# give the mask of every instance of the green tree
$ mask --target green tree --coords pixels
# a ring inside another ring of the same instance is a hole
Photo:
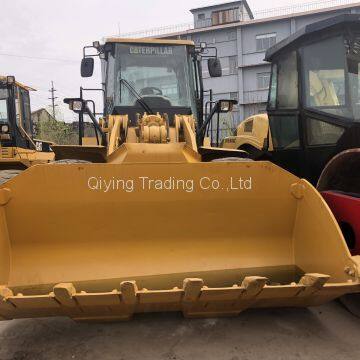
[[[71,124],[66,123],[62,121],[57,121],[53,119],[47,120],[41,120],[37,125],[37,133],[36,137],[42,140],[51,141],[57,144],[62,145],[68,145],[77,143],[77,136],[72,129]]]

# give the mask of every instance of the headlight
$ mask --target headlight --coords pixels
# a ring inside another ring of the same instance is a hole
[[[15,77],[13,76],[7,76],[7,84],[11,85],[14,84],[15,84]]]
[[[1,128],[1,132],[4,133],[8,133],[9,131],[9,126],[7,125],[2,125]]]
[[[70,105],[71,110],[77,111],[81,111],[83,108],[83,102],[81,101],[75,101],[77,100],[73,101]]]

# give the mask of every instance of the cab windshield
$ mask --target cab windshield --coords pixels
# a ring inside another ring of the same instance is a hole
[[[360,65],[360,35],[351,38],[342,36],[338,36],[316,43],[311,44],[302,48],[302,65],[304,69],[304,95],[306,107],[315,109],[319,111],[346,118],[352,121],[360,121],[360,79],[359,75]]]
[[[134,44],[116,44],[115,47],[114,55],[109,54],[108,61],[107,87],[108,91],[107,97],[112,96],[113,106],[135,106],[139,97],[152,107],[159,108],[169,108],[176,107],[195,109],[195,92],[193,82],[192,65],[187,54],[188,48],[184,45],[172,45],[146,44],[142,45]]]
[[[8,91],[6,88],[0,88],[0,122],[1,124],[8,123],[8,109],[7,105]]]

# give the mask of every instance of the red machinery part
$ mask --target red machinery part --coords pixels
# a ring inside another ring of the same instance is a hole
[[[360,196],[340,192],[332,191],[325,191],[321,193],[328,204],[337,220],[342,230],[346,241],[353,256],[354,255],[360,255]]]

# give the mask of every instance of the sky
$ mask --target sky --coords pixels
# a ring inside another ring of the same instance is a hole
[[[38,90],[31,93],[32,110],[49,106],[51,81],[54,81],[59,108],[62,118],[66,121],[72,121],[76,119],[61,100],[65,97],[78,97],[80,86],[95,88],[100,86],[100,64],[96,63],[97,70],[92,78],[84,79],[80,77],[80,64],[83,46],[92,44],[94,40],[100,40],[107,36],[120,33],[125,33],[157,27],[192,22],[192,16],[189,9],[223,2],[214,0],[150,0],[63,0],[59,1],[39,0],[1,0],[0,43],[0,75],[14,75],[18,80]],[[248,0],[250,6],[253,11],[304,3],[303,1],[285,0]]]

